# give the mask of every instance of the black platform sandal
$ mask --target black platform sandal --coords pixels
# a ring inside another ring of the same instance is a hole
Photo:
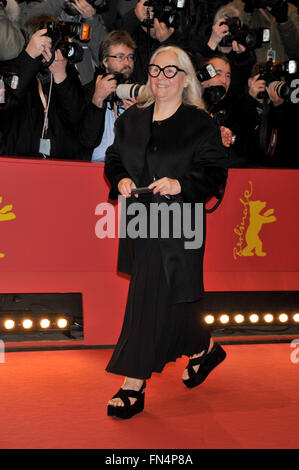
[[[131,390],[125,390],[121,388],[119,390],[112,398],[120,398],[123,402],[125,406],[118,406],[108,405],[107,412],[108,416],[117,417],[117,418],[126,419],[130,418],[144,409],[144,401],[145,397],[144,390],[146,386],[146,382],[144,381],[139,391]],[[129,398],[136,398],[136,400],[132,405]]]
[[[225,359],[226,353],[221,346],[217,343],[215,343],[211,351],[205,353],[201,356],[196,358],[190,359],[187,367],[189,378],[181,381],[189,388],[192,388],[202,383],[207,377],[212,370]],[[196,373],[193,367],[197,365],[201,365]]]

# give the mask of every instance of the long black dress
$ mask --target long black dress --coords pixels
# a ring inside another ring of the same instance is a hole
[[[152,372],[161,372],[167,363],[175,360],[183,355],[190,356],[208,348],[210,340],[209,328],[203,324],[200,308],[200,301],[174,303],[171,287],[167,279],[161,251],[160,238],[147,238],[130,239],[133,255],[133,265],[125,314],[122,330],[113,354],[106,370],[113,373],[140,379],[147,379],[151,377]],[[151,132],[151,138],[147,147],[145,163],[139,186],[148,186],[153,180],[153,176],[159,177],[151,159],[152,153],[150,149],[155,148],[155,142],[159,140],[160,133],[163,133],[167,120],[160,122],[153,122]],[[149,207],[151,203],[167,202],[167,199],[157,195],[140,195],[137,201],[143,203],[147,209],[146,214],[147,233],[149,233],[150,215]],[[130,199],[136,201],[135,197]]]

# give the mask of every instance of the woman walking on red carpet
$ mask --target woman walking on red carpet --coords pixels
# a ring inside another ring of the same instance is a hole
[[[148,81],[136,104],[128,109],[116,122],[115,143],[107,150],[105,172],[111,184],[110,199],[116,199],[119,194],[126,198],[127,214],[133,214],[137,206],[139,213],[139,229],[148,229],[146,234],[136,238],[131,232],[133,219],[127,216],[127,237],[120,239],[118,266],[119,271],[130,274],[131,278],[123,326],[115,349],[106,370],[126,377],[122,387],[108,403],[108,415],[127,419],[143,410],[146,381],[153,372],[161,372],[167,363],[185,355],[190,359],[181,379],[187,387],[194,387],[202,382],[213,368],[225,358],[226,354],[219,344],[214,344],[208,329],[201,320],[200,309],[200,299],[203,293],[203,259],[205,232],[205,216],[199,217],[200,209],[205,200],[217,193],[220,185],[224,184],[227,176],[227,162],[218,127],[205,111],[201,96],[201,88],[188,55],[180,48],[169,46],[160,48],[153,54],[148,67]],[[195,224],[194,239],[202,232],[202,243],[187,246],[186,221],[177,219],[189,209],[189,220]],[[172,224],[167,236],[163,235],[165,216],[153,220],[153,208],[155,204],[161,208],[167,206]],[[147,193],[143,192],[134,197],[135,187],[149,188]]]

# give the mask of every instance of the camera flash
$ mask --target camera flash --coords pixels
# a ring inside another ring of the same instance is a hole
[[[270,37],[271,33],[270,29],[266,28],[263,31],[263,42],[270,42]]]
[[[288,65],[288,72],[289,74],[293,74],[297,72],[297,64],[296,60],[289,60]]]

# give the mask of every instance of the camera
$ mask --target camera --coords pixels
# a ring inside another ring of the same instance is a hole
[[[227,24],[230,33],[223,37],[218,46],[225,47],[232,47],[232,41],[236,41],[238,43],[251,50],[262,47],[263,44],[270,42],[271,36],[271,30],[268,28],[260,28],[250,29],[245,25],[242,26],[239,17],[230,17],[220,24]]]
[[[185,0],[147,0],[144,4],[145,6],[153,8],[154,18],[157,18],[159,22],[165,23],[167,27],[172,27],[177,30],[181,22],[181,15],[183,10],[185,6]],[[148,18],[141,23],[146,26],[147,25],[153,25],[153,20]]]
[[[224,96],[226,94],[226,90],[224,86],[219,85],[217,86],[211,86],[203,89],[203,99],[206,105],[208,111],[210,112],[214,106],[218,104],[219,102]]]
[[[200,82],[203,82],[212,78],[216,76],[217,74],[217,73],[213,65],[212,64],[208,64],[201,67],[200,67],[196,73],[197,77]]]
[[[203,89],[203,98],[207,107],[207,110],[210,111],[213,106],[217,104],[226,93],[224,86],[218,85],[216,86],[211,86]],[[208,64],[201,66],[196,73],[198,80],[202,82],[206,81],[216,76],[217,73],[213,65],[208,63]]]
[[[109,9],[109,5],[108,0],[88,0],[88,3],[95,8],[97,14],[99,14],[105,12]],[[63,9],[69,16],[75,16],[79,15],[79,12],[74,8],[70,5],[75,3],[75,1],[73,0],[69,0],[69,2],[65,2]]]
[[[115,72],[112,74],[108,72],[104,72],[98,67],[96,75],[100,74],[104,77],[108,75],[114,75],[110,80],[116,80],[117,84],[116,91],[110,94],[106,99],[107,102],[111,104],[118,103],[124,99],[129,99],[134,98],[135,100],[143,90],[144,86],[136,83],[128,83],[129,79],[125,77],[121,72]]]
[[[0,109],[6,108],[10,103],[12,99],[12,91],[17,89],[18,88],[19,80],[19,76],[13,73],[3,73],[5,74],[0,74]]]
[[[52,22],[47,24],[47,31],[46,35],[52,39],[52,57],[49,62],[45,63],[44,66],[49,66],[53,62],[55,55],[55,50],[60,49],[63,56],[71,63],[76,63],[81,61],[83,57],[83,50],[81,46],[73,41],[75,39],[82,41],[89,41],[91,33],[91,28],[88,24],[82,23],[60,21],[56,23]]]
[[[272,83],[274,84],[274,90],[281,99],[288,100],[292,92],[292,88],[288,82],[289,82],[290,77],[296,73],[298,69],[298,61],[293,59],[282,63],[276,64],[271,59],[264,64],[260,64],[258,68],[258,72],[260,75],[258,79],[265,80],[267,87]],[[260,92],[257,96],[258,99],[261,99],[265,96],[264,92]]]
[[[102,75],[102,79],[103,78],[109,75],[113,75],[114,76],[108,80],[116,80],[117,86],[117,87],[121,84],[125,83],[127,80],[123,74],[119,72],[115,72],[111,73],[107,72],[100,67],[96,69],[96,73],[95,76],[100,75]],[[106,99],[107,102],[111,104],[117,103],[122,99],[119,99],[116,93],[117,92],[112,92]]]

